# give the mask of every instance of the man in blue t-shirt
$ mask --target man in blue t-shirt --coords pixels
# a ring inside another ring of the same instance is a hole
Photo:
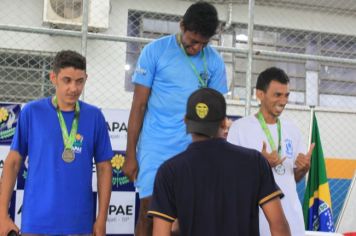
[[[112,170],[110,161],[113,155],[107,128],[104,117],[99,109],[79,100],[87,78],[86,69],[86,59],[75,51],[61,51],[56,55],[53,65],[53,70],[50,74],[50,79],[56,90],[55,96],[32,101],[25,105],[21,112],[9,153],[5,161],[0,184],[0,236],[6,235],[12,230],[23,235],[97,235],[104,236],[106,232],[106,221],[111,192]],[[18,172],[26,156],[28,160],[28,169],[24,192],[21,226],[21,231],[8,216],[8,207]],[[92,188],[92,169],[93,157],[96,164],[98,183],[98,214],[95,216],[95,200]]]
[[[123,171],[136,186],[139,192],[140,202],[140,211],[135,233],[136,236],[142,236],[151,235],[152,222],[146,216],[153,189],[153,184],[157,169],[166,160],[184,150],[191,141],[190,135],[185,133],[185,126],[183,121],[186,101],[189,95],[200,87],[209,87],[217,90],[224,94],[227,90],[226,74],[223,60],[216,50],[208,45],[210,38],[215,34],[219,23],[216,8],[207,2],[198,2],[188,8],[180,23],[180,33],[160,38],[145,46],[139,58],[133,78],[135,88],[128,126],[128,132],[126,158]]]

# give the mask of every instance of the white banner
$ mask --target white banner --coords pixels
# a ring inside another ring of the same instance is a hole
[[[135,218],[135,202],[136,196],[135,192],[112,192],[111,197],[110,205],[109,206],[107,222],[106,227],[107,234],[134,234]]]
[[[22,190],[18,190],[16,191],[15,200],[15,204],[14,221],[15,223],[19,228],[21,225],[22,207],[24,191]]]
[[[129,110],[111,109],[102,109],[102,111],[105,117],[108,128],[112,146],[113,150],[118,151],[125,151],[126,149],[128,120],[129,116]]]
[[[0,176],[1,176],[4,164],[4,162],[7,156],[10,149],[10,146],[6,146],[0,145]]]

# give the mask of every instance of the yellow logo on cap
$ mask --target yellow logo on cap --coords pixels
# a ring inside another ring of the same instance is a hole
[[[195,108],[196,108],[196,112],[199,118],[203,119],[204,118],[207,116],[209,110],[208,106],[204,103],[198,103]]]

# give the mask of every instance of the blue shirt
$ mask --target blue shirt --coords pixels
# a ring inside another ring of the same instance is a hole
[[[72,149],[75,153],[75,160],[70,163],[63,162],[62,155],[64,148],[61,130],[56,110],[49,97],[37,101],[31,102],[25,106],[21,112],[15,135],[12,142],[11,149],[19,152],[24,159],[28,156],[28,174],[26,179],[22,211],[22,220],[21,231],[25,233],[48,234],[82,234],[91,233],[95,216],[95,209],[94,194],[92,190],[92,169],[93,157],[96,162],[110,160],[113,154],[104,117],[99,109],[83,102],[79,102],[80,106],[80,115],[77,134]],[[62,112],[69,134],[74,117],[74,111],[69,112]]]
[[[145,46],[140,56],[133,78],[134,83],[142,85],[151,89],[151,93],[149,99],[138,146],[138,159],[141,173],[147,168],[156,170],[164,161],[180,152],[184,150],[191,141],[191,137],[186,132],[184,121],[187,100],[191,93],[198,89],[201,86],[198,78],[191,66],[189,59],[194,64],[199,74],[208,74],[207,86],[214,89],[224,94],[227,92],[227,86],[225,66],[223,60],[216,50],[209,46],[204,47],[204,55],[206,59],[207,71],[205,71],[202,51],[196,55],[187,58],[177,42],[175,35],[171,35],[156,40]],[[140,172],[136,184],[140,191],[141,179]],[[146,161],[143,161],[143,156]]]

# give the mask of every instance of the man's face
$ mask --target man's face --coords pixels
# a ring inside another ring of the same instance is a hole
[[[182,30],[182,36],[181,40],[184,48],[187,54],[190,55],[195,55],[199,53],[209,42],[210,38],[207,38],[202,36],[198,33],[191,31],[186,30]]]
[[[277,118],[283,111],[285,107],[288,102],[288,98],[290,93],[289,90],[289,85],[287,84],[283,84],[277,81],[272,80],[269,85],[266,91],[267,92],[265,92],[261,90],[257,90],[257,97],[260,99],[261,103],[261,108],[265,113],[266,114],[274,118]]]
[[[85,84],[87,76],[85,71],[71,67],[67,67],[59,70],[58,74],[51,72],[50,76],[52,83],[56,89],[56,94],[58,102],[59,107],[63,110],[72,110],[75,106],[75,104],[78,100],[81,94]]]

